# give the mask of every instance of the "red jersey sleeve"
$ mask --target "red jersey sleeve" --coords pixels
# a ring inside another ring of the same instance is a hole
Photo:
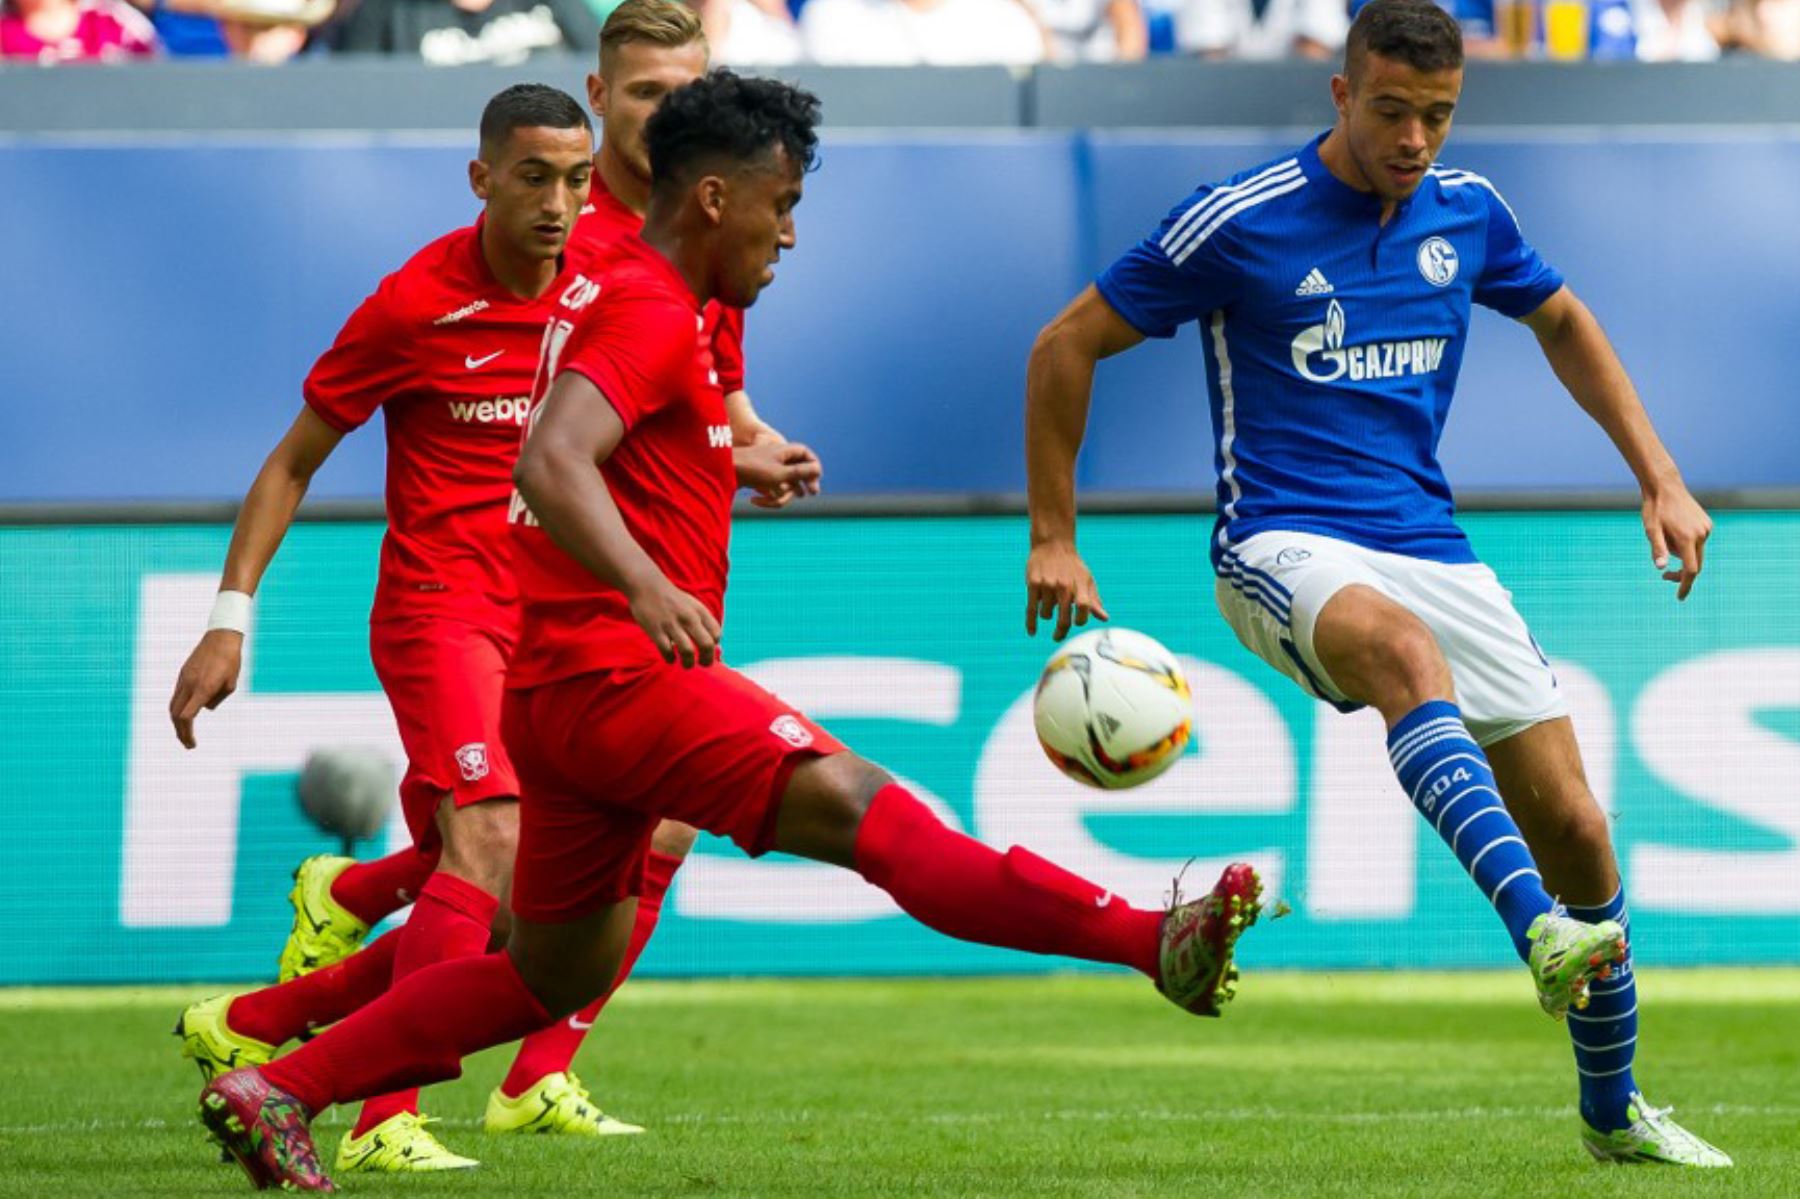
[[[559,372],[574,371],[592,382],[617,412],[627,430],[688,390],[688,375],[694,368],[699,332],[696,312],[664,296],[623,291],[605,291],[576,328],[563,355]]]
[[[721,390],[727,395],[744,390],[746,385],[743,340],[746,314],[742,308],[723,307],[714,333],[713,346],[714,360]]]
[[[333,345],[316,362],[303,384],[303,399],[328,425],[347,434],[362,425],[380,406],[403,388],[412,374],[406,351],[411,339],[406,336],[394,314],[393,279],[385,282],[356,309],[339,333]]]

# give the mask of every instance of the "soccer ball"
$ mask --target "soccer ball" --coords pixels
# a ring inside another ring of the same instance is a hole
[[[1052,763],[1072,779],[1102,789],[1128,789],[1160,776],[1176,762],[1191,735],[1192,712],[1189,687],[1174,656],[1156,640],[1125,628],[1105,628],[1081,634],[1057,649],[1044,668],[1034,698],[1034,722],[1039,742]]]
[[[309,755],[295,785],[301,806],[308,817],[323,830],[353,841],[372,837],[381,830],[394,803],[396,783],[393,763],[376,749],[354,746],[334,746],[317,749]]]

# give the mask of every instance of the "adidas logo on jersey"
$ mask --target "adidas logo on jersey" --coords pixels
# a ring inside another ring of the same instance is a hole
[[[1319,269],[1315,267],[1307,275],[1296,289],[1294,295],[1302,297],[1320,296],[1334,293],[1334,287],[1323,275]]]

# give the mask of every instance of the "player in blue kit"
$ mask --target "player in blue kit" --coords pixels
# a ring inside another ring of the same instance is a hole
[[[1455,21],[1429,0],[1375,0],[1359,13],[1347,41],[1344,74],[1332,79],[1336,126],[1298,151],[1192,194],[1144,241],[1113,264],[1040,334],[1028,368],[1027,441],[1031,527],[1027,629],[1055,617],[1055,636],[1107,612],[1075,545],[1075,471],[1097,362],[1192,321],[1202,326],[1220,510],[1211,549],[1218,605],[1242,643],[1308,692],[1344,710],[1372,705],[1386,719],[1390,760],[1402,786],[1498,911],[1552,1016],[1568,1015],[1579,1078],[1583,1144],[1597,1159],[1724,1167],[1731,1159],[1647,1103],[1633,1078],[1637,998],[1623,931],[1628,923],[1606,818],[1588,788],[1565,702],[1551,668],[1492,572],[1478,561],[1458,526],[1436,449],[1462,360],[1473,301],[1525,323],[1570,394],[1607,433],[1638,478],[1653,561],[1685,599],[1699,572],[1711,521],[1687,490],[1598,322],[1524,239],[1514,213],[1485,177],[1432,165],[1449,131],[1462,80],[1462,41]]]

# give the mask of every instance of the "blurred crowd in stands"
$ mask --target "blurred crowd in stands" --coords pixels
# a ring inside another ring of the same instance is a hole
[[[1363,0],[692,0],[704,15],[717,62],[748,67],[811,63],[860,66],[955,65],[1133,61],[1149,55],[1184,55],[1211,59],[1332,58],[1338,54],[1352,14]],[[619,0],[0,0],[0,62],[49,64],[211,56],[278,64],[300,55],[364,53],[412,56],[437,65],[516,63],[537,52],[592,52],[601,24]],[[1463,22],[1470,57],[1672,61],[1709,61],[1734,53],[1800,60],[1800,0],[1441,0]]]

